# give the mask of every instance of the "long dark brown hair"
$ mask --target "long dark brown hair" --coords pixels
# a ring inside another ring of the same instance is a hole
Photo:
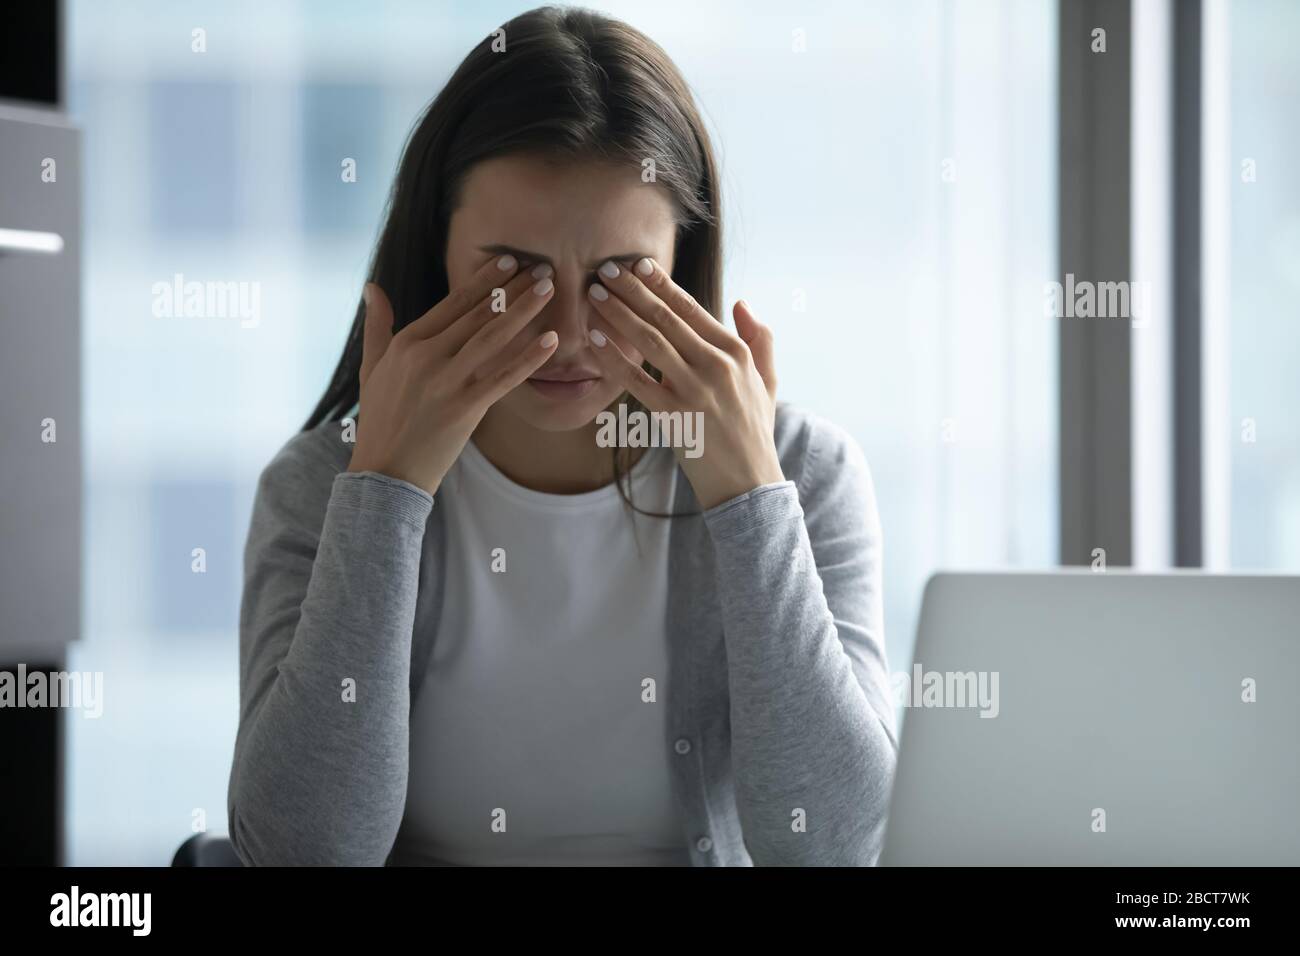
[[[475,46],[421,116],[408,139],[387,204],[385,223],[371,261],[368,278],[385,290],[393,306],[395,333],[449,294],[445,260],[448,225],[466,176],[477,162],[505,154],[528,153],[578,160],[593,159],[633,164],[641,172],[652,168],[654,181],[666,188],[674,203],[677,219],[673,278],[715,317],[721,313],[721,215],[716,163],[708,135],[684,79],[661,46],[625,23],[585,9],[547,6],[516,16]],[[303,430],[348,416],[358,406],[365,305],[358,300],[354,321],[333,377]],[[615,474],[622,470],[615,454]]]

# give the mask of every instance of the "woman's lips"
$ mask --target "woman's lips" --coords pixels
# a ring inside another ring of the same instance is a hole
[[[571,400],[583,397],[596,387],[600,380],[599,378],[588,378],[562,381],[533,378],[528,378],[528,383],[541,394],[550,398],[564,400]]]

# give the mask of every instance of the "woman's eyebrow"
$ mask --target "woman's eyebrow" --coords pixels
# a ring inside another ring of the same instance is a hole
[[[504,244],[490,244],[478,247],[480,251],[496,255],[511,254],[518,258],[551,264],[551,260],[546,256],[539,253],[521,249]],[[604,262],[612,260],[621,262],[650,257],[649,253],[641,252],[628,252],[620,254],[605,256],[587,264],[586,268],[595,269]]]

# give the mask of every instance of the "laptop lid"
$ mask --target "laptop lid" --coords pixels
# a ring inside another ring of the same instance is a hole
[[[913,669],[895,680],[903,715],[901,747],[882,864],[1025,865],[1244,865],[1300,863],[1300,760],[1296,740],[1300,725],[1300,577],[1182,574],[1078,570],[1036,573],[938,574],[926,585]]]

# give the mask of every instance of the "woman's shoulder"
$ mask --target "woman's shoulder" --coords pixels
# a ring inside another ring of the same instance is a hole
[[[295,434],[285,441],[261,472],[258,484],[258,497],[295,500],[307,507],[315,500],[328,501],[335,476],[346,469],[351,458],[351,435],[343,422],[335,420],[324,422]]]
[[[869,468],[861,448],[847,430],[822,416],[784,401],[778,401],[776,411],[775,442],[784,473],[803,490],[829,483],[848,472],[850,477],[869,478]]]

